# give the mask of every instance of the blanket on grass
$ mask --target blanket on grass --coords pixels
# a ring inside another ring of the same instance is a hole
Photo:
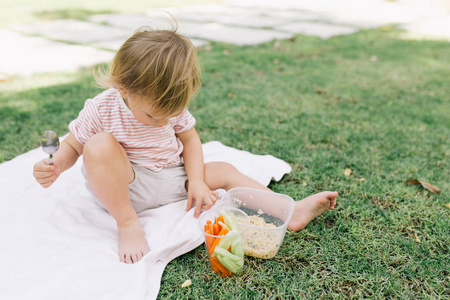
[[[61,175],[51,188],[44,189],[37,183],[32,175],[32,167],[39,160],[47,156],[38,148],[17,157],[0,165],[0,299],[59,299],[156,299],[159,292],[162,274],[167,264],[175,258],[194,249],[203,243],[203,235],[193,215],[194,209],[185,212],[186,200],[144,211],[139,215],[151,252],[136,264],[121,263],[118,258],[118,237],[114,219],[103,209],[96,205],[86,188],[80,171],[82,159],[79,159],[76,165]],[[291,171],[291,167],[284,161],[269,155],[257,155],[226,146],[216,141],[203,144],[205,162],[224,161],[232,164],[243,173],[265,185],[269,184],[271,180],[279,181],[283,176]],[[227,205],[219,200],[216,205]],[[222,196],[224,191],[218,191]]]

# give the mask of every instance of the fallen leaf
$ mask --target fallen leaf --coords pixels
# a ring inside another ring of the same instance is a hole
[[[274,48],[278,50],[281,49],[281,45],[279,41],[276,41],[273,46],[274,46]]]
[[[307,182],[305,181],[303,181],[303,186],[307,186]]]
[[[429,183],[422,181],[417,180],[419,179],[412,179],[408,180],[404,183],[416,185],[420,185],[424,188],[431,192],[436,194],[440,194],[440,188],[436,186],[432,185]]]
[[[324,93],[323,89],[320,87],[316,86],[315,89],[317,94],[321,94]]]
[[[344,175],[346,176],[350,176],[350,175],[352,171],[350,168],[346,168],[344,171]]]
[[[181,286],[183,288],[187,287],[191,285],[192,285],[192,281],[189,279],[185,281]]]
[[[448,204],[443,204],[443,206],[445,206],[450,209],[450,203],[446,203]]]
[[[417,235],[418,234],[414,233],[415,239],[415,240],[417,243],[421,243],[421,241]]]
[[[357,180],[359,181],[365,181],[365,178],[361,178],[359,179]]]
[[[318,237],[315,235],[311,234],[307,232],[306,233],[307,235],[313,237]]]
[[[234,94],[232,93],[228,93],[227,97],[230,98],[234,97]]]

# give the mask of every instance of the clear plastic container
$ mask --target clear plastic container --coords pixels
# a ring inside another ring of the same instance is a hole
[[[204,234],[206,248],[210,261],[211,266],[214,272],[220,274],[225,277],[238,273],[242,270],[244,263],[244,233],[248,226],[249,220],[247,214],[238,208],[224,207],[223,208],[215,209],[203,212],[199,219],[199,225]],[[223,212],[234,221],[234,229],[228,222],[223,219]],[[225,227],[224,232],[220,231]],[[218,217],[222,217],[219,222]]]
[[[229,201],[248,215],[250,222],[244,234],[245,242],[244,253],[249,256],[266,259],[274,257],[277,253],[283,241],[286,230],[294,210],[295,202],[292,198],[286,195],[267,191],[249,188],[239,188],[230,189],[225,195],[225,201]]]

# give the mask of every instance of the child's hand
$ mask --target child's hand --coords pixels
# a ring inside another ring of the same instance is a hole
[[[197,218],[200,214],[202,209],[203,208],[207,210],[218,200],[218,193],[210,190],[203,180],[188,180],[188,195],[187,210],[191,209],[193,205],[193,201],[196,200],[196,207],[194,216]]]
[[[52,185],[54,181],[58,178],[60,174],[57,167],[57,163],[54,158],[53,161],[53,165],[49,165],[48,163],[49,159],[47,158],[40,161],[34,165],[33,170],[33,175],[37,181],[42,187],[47,188]]]

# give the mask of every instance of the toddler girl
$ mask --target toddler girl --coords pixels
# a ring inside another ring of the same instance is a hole
[[[62,142],[58,151],[54,154],[52,166],[46,158],[34,165],[33,174],[39,184],[46,188],[50,186],[62,172],[73,166],[79,157],[83,155],[83,172],[88,187],[99,203],[115,218],[118,231],[119,257],[122,262],[135,263],[150,251],[137,215],[140,211],[188,198],[186,210],[190,210],[195,205],[195,217],[199,216],[202,209],[208,209],[219,199],[215,189],[229,189],[240,186],[268,190],[268,188],[242,174],[229,164],[221,162],[211,162],[204,165],[201,141],[194,127],[195,119],[188,110],[188,102],[200,87],[196,49],[188,39],[170,30],[139,30],[122,45],[112,62],[108,73],[98,77],[97,82],[108,89],[92,99],[88,99],[78,117],[69,124],[70,133]],[[311,220],[325,211],[335,206],[336,192],[322,192],[297,202],[294,214],[289,224],[291,230],[300,230]]]

